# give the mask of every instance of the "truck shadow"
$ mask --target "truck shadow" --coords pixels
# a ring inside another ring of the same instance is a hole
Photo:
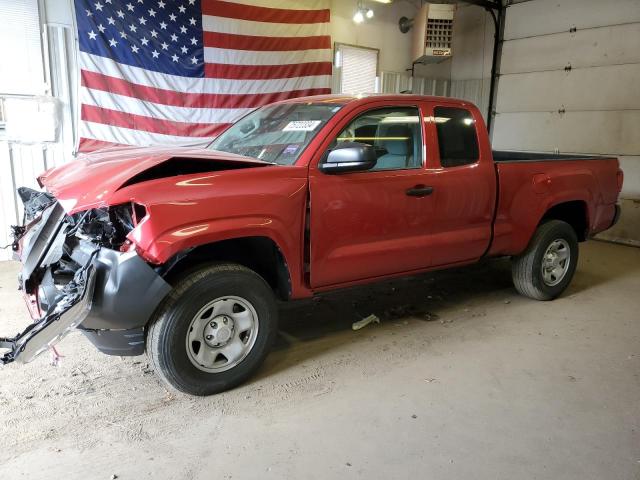
[[[516,300],[518,295],[512,284],[509,258],[501,258],[455,269],[445,270],[328,293],[310,300],[305,300],[282,304],[280,308],[280,330],[275,348],[256,378],[265,377],[351,343],[370,341],[376,333],[387,334],[390,326],[409,320],[423,320],[424,324],[415,327],[436,331],[434,323],[449,321],[451,307],[478,305],[488,301],[496,302]],[[626,261],[620,246],[595,242],[589,242],[572,283],[564,294],[565,298],[581,294],[606,282],[634,274],[640,269],[640,264]],[[371,314],[375,315],[381,319],[381,329],[367,327],[361,332],[351,332],[351,324]],[[602,268],[601,255],[606,255],[609,259],[606,270]],[[484,315],[470,312],[467,321],[479,320],[473,317]]]
[[[267,376],[349,343],[367,340],[367,335],[362,335],[369,327],[360,332],[352,332],[352,324],[372,314],[379,318],[383,327],[410,319],[423,320],[427,329],[430,322],[448,321],[442,312],[452,306],[465,305],[487,294],[512,296],[516,294],[511,282],[509,259],[497,259],[470,266],[440,271],[327,293],[309,300],[302,300],[280,305],[280,330],[274,349],[256,378]]]

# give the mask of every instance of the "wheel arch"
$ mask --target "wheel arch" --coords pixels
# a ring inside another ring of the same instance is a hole
[[[560,220],[569,224],[574,230],[580,242],[585,241],[588,235],[590,224],[589,210],[587,202],[583,200],[572,200],[557,203],[547,208],[540,221],[537,226],[550,220]]]
[[[226,239],[203,244],[180,251],[165,263],[161,268],[161,275],[171,284],[188,272],[203,265],[219,262],[228,262],[242,265],[254,271],[264,278],[279,299],[288,300],[291,296],[292,291],[291,274],[286,258],[278,244],[271,238],[267,236],[246,236]]]

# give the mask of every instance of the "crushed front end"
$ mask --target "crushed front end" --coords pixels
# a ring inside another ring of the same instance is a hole
[[[171,288],[150,264],[138,255],[127,237],[144,215],[144,208],[133,203],[89,210],[71,215],[66,214],[60,203],[48,193],[22,188],[18,192],[24,204],[25,217],[23,226],[13,227],[14,240],[13,249],[22,266],[19,283],[33,322],[13,338],[0,338],[0,363],[6,364],[14,361],[27,362],[59,341],[74,328],[79,328],[99,350],[107,354],[122,355],[138,355],[144,352],[144,327],[157,306]]]

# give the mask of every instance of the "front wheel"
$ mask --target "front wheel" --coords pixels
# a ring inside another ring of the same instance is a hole
[[[568,223],[557,220],[551,220],[539,226],[526,250],[520,255],[512,258],[512,275],[514,286],[519,293],[530,298],[538,300],[550,300],[556,298],[567,288],[573,277],[577,266],[579,249],[577,237],[574,230]]]
[[[180,391],[195,395],[210,395],[230,389],[246,380],[260,365],[268,353],[277,332],[277,308],[273,292],[264,279],[254,272],[242,266],[233,264],[218,264],[195,271],[180,280],[154,316],[149,327],[147,339],[147,353],[156,372],[170,386]]]

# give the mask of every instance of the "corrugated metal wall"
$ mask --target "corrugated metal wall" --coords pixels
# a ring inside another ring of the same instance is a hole
[[[487,94],[488,86],[486,81],[482,79],[458,80],[435,79],[420,77],[411,77],[408,73],[390,72],[381,72],[381,92],[386,93],[398,93],[409,92],[422,95],[445,96],[458,98],[470,101],[479,106],[483,114],[487,111],[488,105],[488,96]]]
[[[5,142],[0,142],[0,162],[2,174],[0,176],[0,247],[8,244],[11,240],[9,233],[9,225],[20,224],[22,219],[22,205],[16,194],[16,187],[23,186],[38,189],[36,177],[45,170],[54,166],[59,165],[65,161],[65,152],[62,144],[50,144],[22,145]],[[0,253],[0,260],[10,259],[11,253],[10,249],[2,249]]]
[[[36,177],[45,170],[63,163],[71,158],[74,144],[74,118],[73,111],[75,104],[73,84],[75,80],[72,65],[73,60],[72,33],[69,27],[58,25],[45,25],[48,57],[50,66],[50,82],[52,93],[61,103],[61,123],[58,142],[26,145],[0,140],[0,247],[10,243],[9,226],[21,222],[22,216],[22,206],[16,195],[16,188],[20,186],[38,188]],[[0,260],[11,259],[11,251],[3,248],[0,252]]]

